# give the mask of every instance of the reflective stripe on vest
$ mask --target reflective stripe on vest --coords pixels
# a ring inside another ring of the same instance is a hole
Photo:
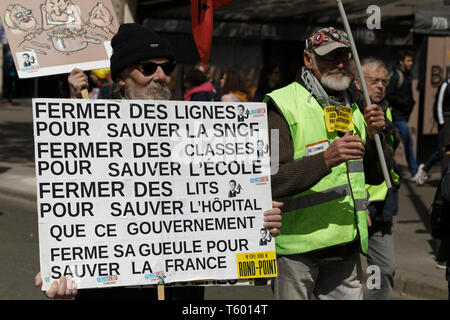
[[[308,190],[279,200],[284,202],[283,210],[283,225],[281,229],[281,235],[276,238],[277,253],[282,255],[308,252],[350,242],[354,239],[359,231],[362,251],[367,252],[368,235],[366,214],[367,202],[364,179],[364,169],[362,159],[348,162],[332,168],[331,173],[322,178],[319,182]],[[306,146],[312,145],[322,141],[327,141],[331,144],[335,139],[339,138],[336,132],[328,133],[325,127],[323,108],[313,96],[308,103],[309,92],[296,82],[267,95],[264,101],[273,100],[288,123],[294,146],[294,160],[306,156]],[[352,106],[353,112],[354,133],[358,133],[365,142],[365,124],[363,116],[356,105]]]
[[[306,208],[329,202],[343,198],[351,194],[350,188],[348,184],[346,185],[340,186],[309,195],[305,195],[290,199],[283,200],[284,206],[283,204],[282,211],[285,212],[293,211],[293,210]],[[354,202],[356,211],[365,210],[367,207],[367,199],[354,199]]]
[[[301,195],[297,197],[290,199],[283,200],[284,204],[282,210],[284,212],[294,211],[293,210],[306,208],[314,206],[339,199],[343,198],[350,194],[350,188],[348,184],[336,187],[330,189],[315,193],[306,195]]]
[[[362,161],[349,161],[347,164],[347,172],[349,173],[364,172],[364,166]]]

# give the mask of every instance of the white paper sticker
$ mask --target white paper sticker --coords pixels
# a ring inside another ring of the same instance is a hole
[[[323,140],[325,141],[321,141],[308,145],[306,145],[306,156],[310,156],[318,153],[323,152],[328,148],[329,144],[328,140]]]

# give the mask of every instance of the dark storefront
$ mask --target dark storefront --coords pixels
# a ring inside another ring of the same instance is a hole
[[[209,66],[216,81],[225,68],[236,67],[245,70],[251,85],[255,86],[259,71],[265,63],[274,62],[280,66],[282,84],[286,84],[293,80],[296,72],[303,64],[302,53],[304,46],[304,37],[317,28],[327,26],[343,27],[335,0],[235,0],[214,12],[214,26],[211,56]],[[427,146],[433,145],[435,132],[429,128],[429,110],[430,100],[437,83],[427,90],[427,75],[432,71],[427,69],[428,37],[432,36],[444,38],[448,29],[448,22],[445,17],[450,11],[443,0],[432,0],[428,1],[410,0],[375,1],[371,0],[343,0],[360,57],[374,56],[383,60],[389,68],[396,63],[397,50],[406,47],[416,52],[416,63],[413,72],[418,85],[418,110],[411,125],[417,129],[416,142],[417,150],[425,150]],[[165,36],[171,43],[175,49],[178,65],[175,78],[176,88],[176,98],[182,98],[182,83],[184,72],[200,60],[193,40],[191,20],[190,1],[164,0],[139,0],[134,14],[136,22],[146,25]],[[18,80],[16,94],[20,97],[68,97],[67,74],[55,76]],[[374,5],[379,8],[379,29],[369,29],[367,22],[375,16],[368,8]],[[439,64],[442,69],[442,76],[450,70],[446,61]],[[419,161],[424,156],[418,154]]]

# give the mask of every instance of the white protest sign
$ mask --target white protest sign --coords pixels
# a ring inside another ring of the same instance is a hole
[[[70,275],[77,283],[78,288],[156,284],[209,279],[248,279],[276,276],[276,262],[274,241],[263,225],[263,212],[271,208],[270,167],[266,105],[262,103],[240,103],[124,100],[33,99],[33,107],[41,272],[45,291],[54,280]]]

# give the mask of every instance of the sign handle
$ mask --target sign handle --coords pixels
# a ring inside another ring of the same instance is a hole
[[[157,287],[158,296],[158,300],[165,300],[165,289],[164,284],[158,284]]]
[[[82,91],[81,89],[81,94],[83,99],[90,99],[90,97],[87,89],[83,89]]]

